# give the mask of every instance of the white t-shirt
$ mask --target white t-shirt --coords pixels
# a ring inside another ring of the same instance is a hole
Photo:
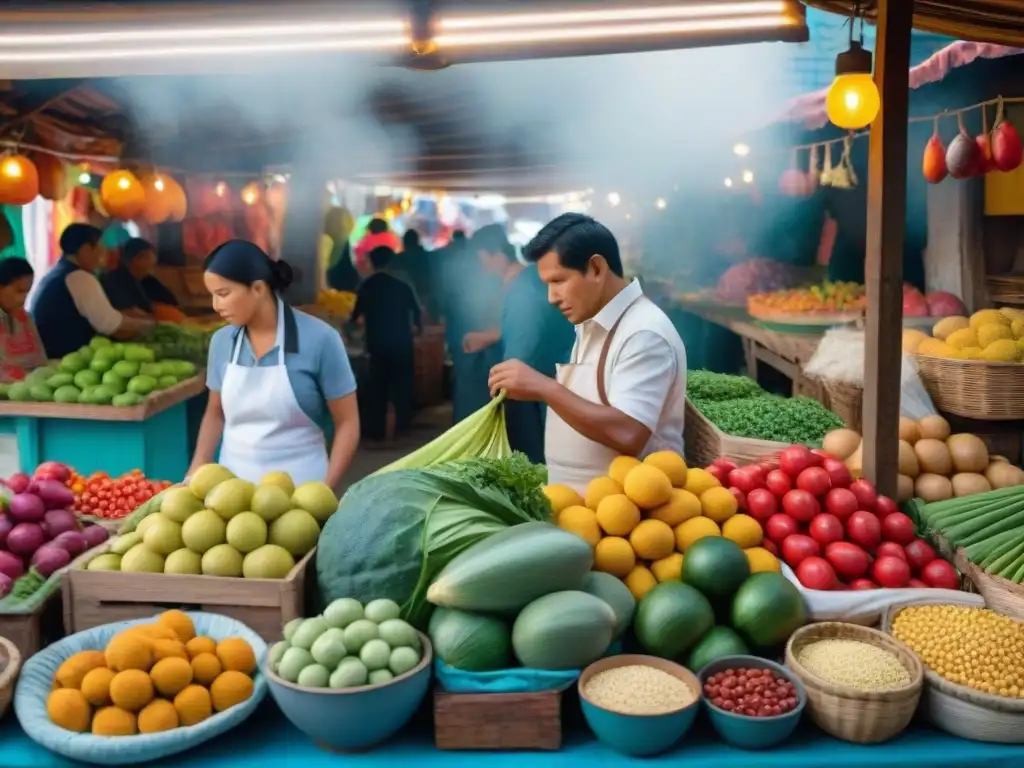
[[[89,323],[98,334],[109,335],[117,331],[123,320],[123,315],[112,306],[99,281],[94,275],[79,268],[66,276],[66,286],[78,311]]]

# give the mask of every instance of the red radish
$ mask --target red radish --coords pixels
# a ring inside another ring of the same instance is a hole
[[[742,512],[746,512],[747,507],[746,496],[742,491],[735,487],[731,487],[727,490],[733,495],[737,502],[738,511]]]
[[[6,575],[14,581],[23,575],[25,570],[22,558],[15,554],[6,550],[0,550],[0,574]]]
[[[906,561],[899,558],[887,556],[877,558],[872,567],[872,574],[874,581],[884,588],[901,588],[906,586],[911,577],[910,567]]]
[[[711,475],[723,486],[728,486],[728,479],[730,472],[723,467],[714,464],[707,467],[706,471]]]
[[[807,448],[803,446],[794,445],[782,450],[779,456],[780,469],[788,475],[791,479],[795,479],[801,472],[812,465],[813,456]]]
[[[11,530],[15,524],[13,520],[8,516],[0,512],[0,552],[6,545],[7,537]]]
[[[800,534],[794,534],[789,536],[782,542],[781,549],[783,557],[787,564],[795,568],[806,558],[819,556],[821,551],[819,543],[811,537]]]
[[[796,480],[796,485],[798,489],[806,491],[816,497],[822,497],[831,489],[831,479],[826,470],[821,467],[810,467],[799,474]]]
[[[836,516],[826,513],[815,515],[809,526],[809,535],[824,546],[833,542],[842,541],[844,536],[844,529],[843,524]]]
[[[874,511],[879,518],[882,519],[891,514],[899,512],[899,508],[895,501],[888,497],[883,495],[878,495],[876,499]]]
[[[759,478],[756,473],[750,468],[740,468],[730,472],[728,478],[728,485],[738,489],[746,494],[760,486]]]
[[[764,538],[761,544],[761,547],[767,550],[773,555],[777,557],[779,556],[779,552],[777,547],[775,543],[769,538]]]
[[[37,488],[35,493],[43,502],[47,510],[60,509],[69,509],[75,504],[75,497],[73,492],[62,483],[56,480],[41,480],[36,483]]]
[[[945,560],[937,558],[925,566],[921,572],[921,579],[931,587],[953,590],[960,590],[960,578],[956,569]]]
[[[855,512],[859,509],[859,503],[855,495],[849,490],[845,488],[834,488],[828,492],[825,498],[825,510],[839,519],[844,522]]]
[[[4,482],[10,490],[17,494],[25,493],[30,485],[31,481],[27,474],[19,472],[12,475]]]
[[[870,558],[864,550],[854,544],[847,542],[833,542],[825,547],[825,558],[833,567],[838,575],[845,579],[851,580],[862,577],[866,574],[870,566]]]
[[[902,513],[897,512],[887,515],[881,522],[881,530],[884,539],[903,545],[908,544],[914,540],[915,534],[913,521],[906,515]]]
[[[795,489],[785,494],[782,500],[782,507],[784,512],[797,521],[803,523],[809,523],[821,510],[817,499],[808,491],[800,489]]]
[[[725,470],[726,474],[738,468],[738,466],[735,462],[723,457],[721,457],[714,460],[711,466]]]
[[[781,544],[788,536],[798,533],[799,525],[794,519],[787,515],[782,513],[778,513],[771,516],[765,523],[765,532],[770,539],[777,544]]]
[[[25,557],[30,556],[45,543],[46,539],[42,528],[38,523],[30,522],[20,522],[8,533],[7,547],[13,554]]]
[[[33,555],[31,563],[43,578],[48,578],[58,570],[66,566],[70,563],[72,556],[67,550],[53,543],[48,543],[39,548]]]
[[[861,510],[854,513],[846,522],[846,528],[847,538],[869,552],[873,552],[881,541],[881,525],[878,519],[872,513]]]
[[[906,561],[907,557],[903,548],[900,544],[890,541],[884,541],[877,546],[876,555],[879,557],[888,556],[897,557]]]
[[[917,578],[912,578],[908,581],[907,586],[909,588],[931,588],[929,585]]]
[[[936,553],[929,543],[922,539],[918,538],[907,544],[904,548],[907,560],[911,566],[916,571],[920,571],[937,557]]]
[[[830,477],[832,488],[848,488],[852,481],[852,476],[845,463],[839,460],[831,458],[826,458],[823,463],[823,467]]]
[[[869,579],[863,578],[859,578],[850,582],[849,586],[850,590],[858,591],[863,590],[869,590],[878,589],[877,585]]]
[[[820,557],[807,557],[796,569],[797,578],[804,587],[815,590],[833,590],[839,586],[835,571],[828,561]]]
[[[765,482],[766,486],[776,497],[780,499],[793,488],[793,483],[789,476],[784,472],[778,469],[773,469],[766,475]]]
[[[34,523],[42,520],[46,511],[45,503],[37,496],[30,493],[22,493],[14,496],[7,501],[7,513],[10,518],[17,523]]]
[[[874,511],[875,504],[877,499],[877,492],[873,484],[869,481],[863,478],[859,478],[850,484],[850,489],[854,494],[858,500],[861,510]]]
[[[766,522],[770,517],[778,512],[778,501],[771,491],[763,488],[756,488],[747,494],[746,503],[747,511],[750,516],[762,523]]]

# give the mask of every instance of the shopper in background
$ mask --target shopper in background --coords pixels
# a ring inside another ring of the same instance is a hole
[[[33,283],[34,275],[32,267],[24,258],[9,257],[0,261],[0,383],[9,383],[22,380],[33,369],[46,364],[46,358],[43,346],[33,321],[25,310],[25,302]]]
[[[185,318],[178,308],[177,298],[155,275],[157,260],[155,248],[151,243],[141,238],[132,238],[121,248],[119,263],[115,269],[106,271],[99,280],[112,306],[123,313],[135,316],[153,316],[157,321],[180,322]]]

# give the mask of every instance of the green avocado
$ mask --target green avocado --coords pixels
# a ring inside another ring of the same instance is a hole
[[[140,375],[131,379],[128,384],[128,391],[140,395],[144,397],[154,391],[157,387],[157,380],[149,376]]]
[[[74,385],[80,389],[84,390],[97,385],[101,382],[101,377],[100,373],[90,369],[80,371],[74,375]]]
[[[112,368],[115,362],[108,357],[106,357],[97,354],[89,364],[89,369],[100,374],[104,373]]]
[[[165,389],[177,385],[178,379],[171,375],[166,375],[158,378],[157,383],[157,389]]]
[[[127,379],[121,376],[113,370],[104,373],[102,379],[102,384],[116,394],[121,394],[127,391]]]
[[[98,350],[102,348],[112,346],[112,342],[107,338],[100,336],[95,336],[90,340],[89,345],[93,350]]]
[[[78,403],[82,392],[76,387],[69,384],[58,388],[54,393],[53,398],[54,402],[61,403]]]
[[[59,364],[59,370],[73,375],[87,367],[87,362],[80,352],[73,352],[63,357]]]
[[[124,407],[136,406],[142,403],[143,399],[140,395],[130,392],[115,395],[110,402],[113,406]]]
[[[134,344],[125,344],[124,357],[125,361],[130,361],[142,363],[148,362],[149,363],[155,362],[156,356],[152,350],[142,346]]]
[[[114,364],[112,370],[118,375],[125,379],[130,379],[140,373],[140,364],[136,362],[121,360]]]
[[[45,383],[50,387],[55,390],[59,389],[60,387],[69,385],[73,383],[73,374],[65,372],[60,372],[48,378]]]
[[[30,393],[31,399],[37,402],[53,402],[54,393],[53,389],[43,383],[37,383],[30,386]]]
[[[49,366],[43,366],[33,370],[27,375],[25,380],[31,383],[43,383],[59,371]]]
[[[30,385],[24,381],[12,383],[8,389],[8,399],[17,402],[30,402],[32,399],[30,391]]]

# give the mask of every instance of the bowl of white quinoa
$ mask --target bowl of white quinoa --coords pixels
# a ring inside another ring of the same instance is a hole
[[[697,677],[683,666],[667,660],[651,656],[626,654],[604,658],[588,666],[579,677],[578,688],[583,714],[589,726],[599,741],[618,752],[632,756],[650,756],[670,750],[690,730],[699,710],[702,689]]]

